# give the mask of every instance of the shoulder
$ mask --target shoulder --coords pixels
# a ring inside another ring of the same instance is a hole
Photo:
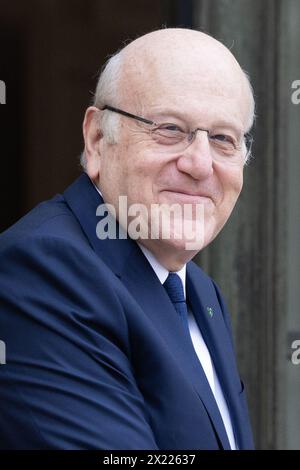
[[[51,304],[61,302],[60,308],[65,310],[67,305],[80,305],[84,303],[86,308],[93,311],[98,307],[104,312],[110,310],[114,304],[114,310],[118,312],[120,305],[118,298],[120,282],[114,274],[95,252],[91,246],[78,221],[61,196],[57,196],[51,200],[40,204],[4,233],[0,235],[0,301],[12,302],[12,296],[14,303],[33,312],[32,303],[41,299],[43,303],[47,302]]]
[[[82,231],[79,223],[61,195],[57,195],[53,199],[41,203],[24,216],[12,226],[0,235],[0,254],[11,247],[18,245],[26,244],[31,239],[45,236],[49,239],[52,238],[73,239],[84,243],[88,243]]]
[[[23,324],[22,329],[26,328],[33,337],[38,330],[37,325],[48,331],[59,333],[70,339],[73,334],[76,344],[84,334],[95,335],[90,325],[76,331],[79,324],[94,325],[95,329],[104,329],[117,337],[124,350],[128,349],[127,322],[121,300],[123,291],[119,280],[109,268],[96,254],[83,233],[77,220],[66,206],[59,201],[42,203],[13,227],[0,236],[0,304],[4,313],[0,319],[0,330],[6,333],[6,338],[11,338],[16,328]]]

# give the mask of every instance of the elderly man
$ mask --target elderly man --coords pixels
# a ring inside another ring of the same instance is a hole
[[[254,104],[249,81],[229,50],[213,38],[197,31],[181,29],[163,29],[140,37],[110,59],[100,77],[93,106],[87,108],[83,126],[85,145],[82,161],[86,172],[63,193],[40,205],[1,236],[0,266],[1,305],[0,330],[7,351],[6,364],[0,365],[0,448],[30,449],[251,449],[253,445],[243,386],[236,367],[228,312],[216,284],[190,260],[199,250],[211,242],[227,221],[241,191],[243,180],[243,168],[248,157],[246,135],[253,122]],[[175,207],[169,218],[167,236],[159,222]],[[138,222],[135,217],[137,205],[140,210]]]

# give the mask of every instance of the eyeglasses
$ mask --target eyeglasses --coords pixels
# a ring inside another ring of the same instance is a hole
[[[249,157],[251,153],[252,139],[248,134],[244,134],[240,142],[233,136],[210,131],[206,129],[198,128],[191,131],[184,131],[179,125],[172,123],[158,123],[140,116],[135,115],[123,110],[107,105],[101,109],[117,113],[129,118],[139,121],[145,124],[150,125],[149,132],[153,140],[160,146],[160,150],[169,153],[176,153],[184,151],[188,146],[192,144],[195,139],[198,132],[206,132],[212,153],[213,157],[220,160],[235,163],[239,163],[243,158],[245,162]]]

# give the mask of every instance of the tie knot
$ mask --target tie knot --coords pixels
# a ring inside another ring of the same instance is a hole
[[[173,303],[184,302],[185,302],[184,292],[182,282],[179,276],[175,273],[169,273],[169,274],[166,280],[163,284],[170,298]]]

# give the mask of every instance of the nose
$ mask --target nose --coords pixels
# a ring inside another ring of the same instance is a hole
[[[190,175],[195,179],[205,179],[213,173],[213,163],[211,150],[207,130],[197,129],[195,132],[194,138],[190,145],[184,150],[180,156],[177,161],[177,167],[179,171],[186,173]]]

